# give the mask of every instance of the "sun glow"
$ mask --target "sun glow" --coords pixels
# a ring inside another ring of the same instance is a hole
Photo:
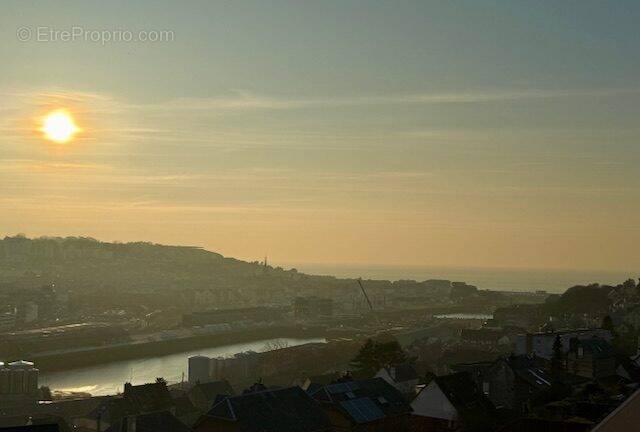
[[[76,125],[71,115],[63,110],[58,110],[50,113],[45,116],[43,122],[42,129],[41,129],[47,139],[57,143],[65,143],[71,140],[76,133],[81,130]]]

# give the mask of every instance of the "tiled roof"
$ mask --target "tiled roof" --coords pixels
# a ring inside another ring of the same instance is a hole
[[[338,372],[329,373],[318,375],[308,377],[301,387],[308,393],[311,394],[326,385],[339,380],[342,374]]]
[[[494,410],[493,405],[485,395],[480,392],[467,373],[462,372],[449,375],[435,377],[434,380],[450,402],[452,403],[459,412],[466,410],[473,409]]]
[[[214,401],[218,395],[234,395],[235,393],[229,382],[225,380],[220,381],[216,381],[197,384],[188,392],[193,394],[194,393],[199,392],[201,396],[202,396],[208,400]]]
[[[139,411],[130,400],[119,397],[114,397],[105,400],[88,414],[87,418],[97,420],[99,418],[109,422],[115,422],[128,415],[133,415],[139,413]]]
[[[414,380],[419,379],[419,375],[415,369],[411,364],[407,363],[404,363],[393,366],[390,366],[385,368],[388,374],[397,382],[402,382]]]
[[[552,381],[545,366],[539,358],[533,356],[523,355],[512,355],[504,359],[516,376],[530,386],[539,390],[544,389],[550,386]]]
[[[316,391],[311,395],[317,400],[326,404],[332,404],[342,411],[356,423],[362,423],[365,418],[369,421],[373,421],[383,417],[389,417],[410,413],[412,409],[399,391],[381,378],[374,378],[366,380],[351,381],[327,385]]]
[[[124,398],[131,401],[141,412],[148,411],[152,411],[163,409],[167,407],[171,404],[171,396],[165,382],[161,381],[139,385],[132,385],[128,383],[125,384],[124,393]]]
[[[606,341],[602,339],[598,338],[593,338],[589,339],[578,340],[577,347],[583,347],[585,355],[589,355],[595,358],[609,358],[615,355],[614,351],[611,345]]]
[[[77,399],[56,401],[49,403],[42,403],[38,405],[38,412],[62,416],[68,418],[86,417],[94,410],[114,397],[108,396],[102,396],[100,397],[96,397]]]
[[[348,413],[351,418],[357,423],[366,423],[378,420],[384,418],[385,414],[375,402],[369,397],[363,397],[355,399],[345,400],[340,403],[341,408]]]
[[[206,417],[213,419],[239,423],[238,430],[249,432],[308,432],[329,430],[330,426],[327,416],[321,408],[308,394],[298,387],[291,387],[282,389],[253,392],[227,398],[214,405],[201,422],[206,422]]]

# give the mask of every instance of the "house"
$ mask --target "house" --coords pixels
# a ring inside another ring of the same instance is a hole
[[[173,400],[164,380],[160,379],[153,383],[134,385],[125,382],[124,393],[120,396],[116,396],[101,398],[100,403],[87,414],[73,420],[74,427],[100,432],[104,431],[115,425],[120,425],[124,418],[130,418],[142,414],[160,411],[175,411],[175,405]]]
[[[312,394],[313,398],[320,403],[330,420],[334,430],[349,431],[387,431],[391,432],[405,430],[409,427],[411,407],[400,392],[381,377],[356,381],[348,381],[326,385]]]
[[[515,353],[519,355],[534,355],[547,359],[551,359],[553,355],[553,346],[558,335],[562,344],[562,348],[564,353],[568,352],[570,348],[570,340],[575,339],[582,340],[596,337],[611,343],[613,338],[610,331],[603,329],[585,329],[578,330],[551,332],[529,333],[517,336]]]
[[[130,383],[125,383],[124,388],[123,398],[131,403],[138,413],[142,413],[161,410],[168,409],[172,406],[172,399],[166,383],[162,378],[158,378],[156,382],[139,385],[133,385]]]
[[[139,414],[139,412],[131,400],[120,397],[113,397],[103,400],[99,405],[83,418],[74,420],[74,425],[82,429],[101,432],[118,422],[124,417]]]
[[[128,416],[111,425],[105,432],[191,432],[191,429],[181,422],[168,411],[159,411],[150,413]]]
[[[227,380],[223,380],[221,381],[216,381],[204,383],[200,383],[194,386],[188,391],[187,395],[194,405],[203,412],[207,412],[212,406],[218,395],[230,396],[235,395],[235,392]]]
[[[519,355],[512,355],[498,359],[493,362],[484,362],[456,365],[451,368],[457,372],[467,372],[470,378],[475,384],[479,391],[485,394],[497,408],[505,408],[521,412],[526,411],[528,400],[534,395],[551,387],[551,380],[546,369],[546,362],[542,359],[533,356]]]
[[[211,432],[215,431],[236,432],[326,432],[332,430],[328,417],[319,405],[304,391],[299,387],[290,387],[282,389],[257,391],[224,398],[217,403],[203,416],[196,423],[193,429],[196,432]]]
[[[461,372],[453,374],[435,377],[428,385],[421,390],[411,404],[415,416],[423,417],[433,431],[445,431],[456,430],[465,425],[483,423],[489,421],[495,409],[490,400],[479,390],[466,372]]]
[[[590,338],[592,339],[580,340],[573,339],[571,342],[571,347],[567,355],[567,370],[572,374],[588,378],[597,379],[609,377],[616,374],[616,364],[615,353],[612,347],[607,341],[597,338]]]
[[[378,371],[375,376],[383,379],[388,383],[395,387],[400,393],[407,396],[411,396],[415,395],[417,385],[419,384],[420,378],[418,373],[412,365],[407,363],[406,363],[385,367]]]
[[[37,412],[46,415],[57,416],[63,418],[75,429],[86,427],[91,428],[95,421],[85,421],[91,412],[112,398],[112,396],[95,397],[78,399],[70,399],[38,404]]]
[[[301,380],[302,384],[299,386],[306,391],[310,394],[324,386],[339,380],[343,374],[339,372],[332,372],[324,374],[309,376]]]

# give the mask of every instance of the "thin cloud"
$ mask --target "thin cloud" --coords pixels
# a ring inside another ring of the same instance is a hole
[[[258,95],[245,92],[238,93],[236,97],[220,98],[180,98],[158,104],[146,105],[132,105],[132,108],[162,111],[173,111],[179,110],[192,111],[214,111],[227,110],[234,111],[250,109],[285,110],[320,107],[342,107],[355,106],[412,104],[421,105],[452,104],[466,104],[502,101],[541,99],[575,97],[589,97],[610,96],[640,93],[640,89],[575,89],[555,90],[535,89],[513,90],[500,90],[473,92],[426,93],[346,97],[310,98],[281,98],[270,96]]]

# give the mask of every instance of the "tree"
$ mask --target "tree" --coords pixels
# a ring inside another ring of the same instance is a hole
[[[49,401],[52,400],[52,393],[49,387],[47,386],[41,386],[39,389],[39,400]]]
[[[353,367],[358,377],[367,378],[372,377],[380,368],[405,362],[409,359],[406,354],[402,349],[397,341],[379,342],[368,339],[360,349],[358,353],[351,362],[351,366]]]
[[[623,289],[625,289],[631,291],[632,291],[636,289],[636,284],[634,279],[627,279],[622,285]]]
[[[552,349],[553,349],[553,353],[551,361],[551,373],[554,381],[560,381],[565,369],[564,358],[564,354],[563,347],[560,335],[556,335]]]
[[[602,328],[608,330],[613,331],[613,322],[610,316],[608,315],[606,315],[603,319],[601,325]]]
[[[602,329],[604,329],[610,331],[612,335],[615,335],[615,330],[613,322],[610,316],[606,315],[603,319],[601,325]]]

